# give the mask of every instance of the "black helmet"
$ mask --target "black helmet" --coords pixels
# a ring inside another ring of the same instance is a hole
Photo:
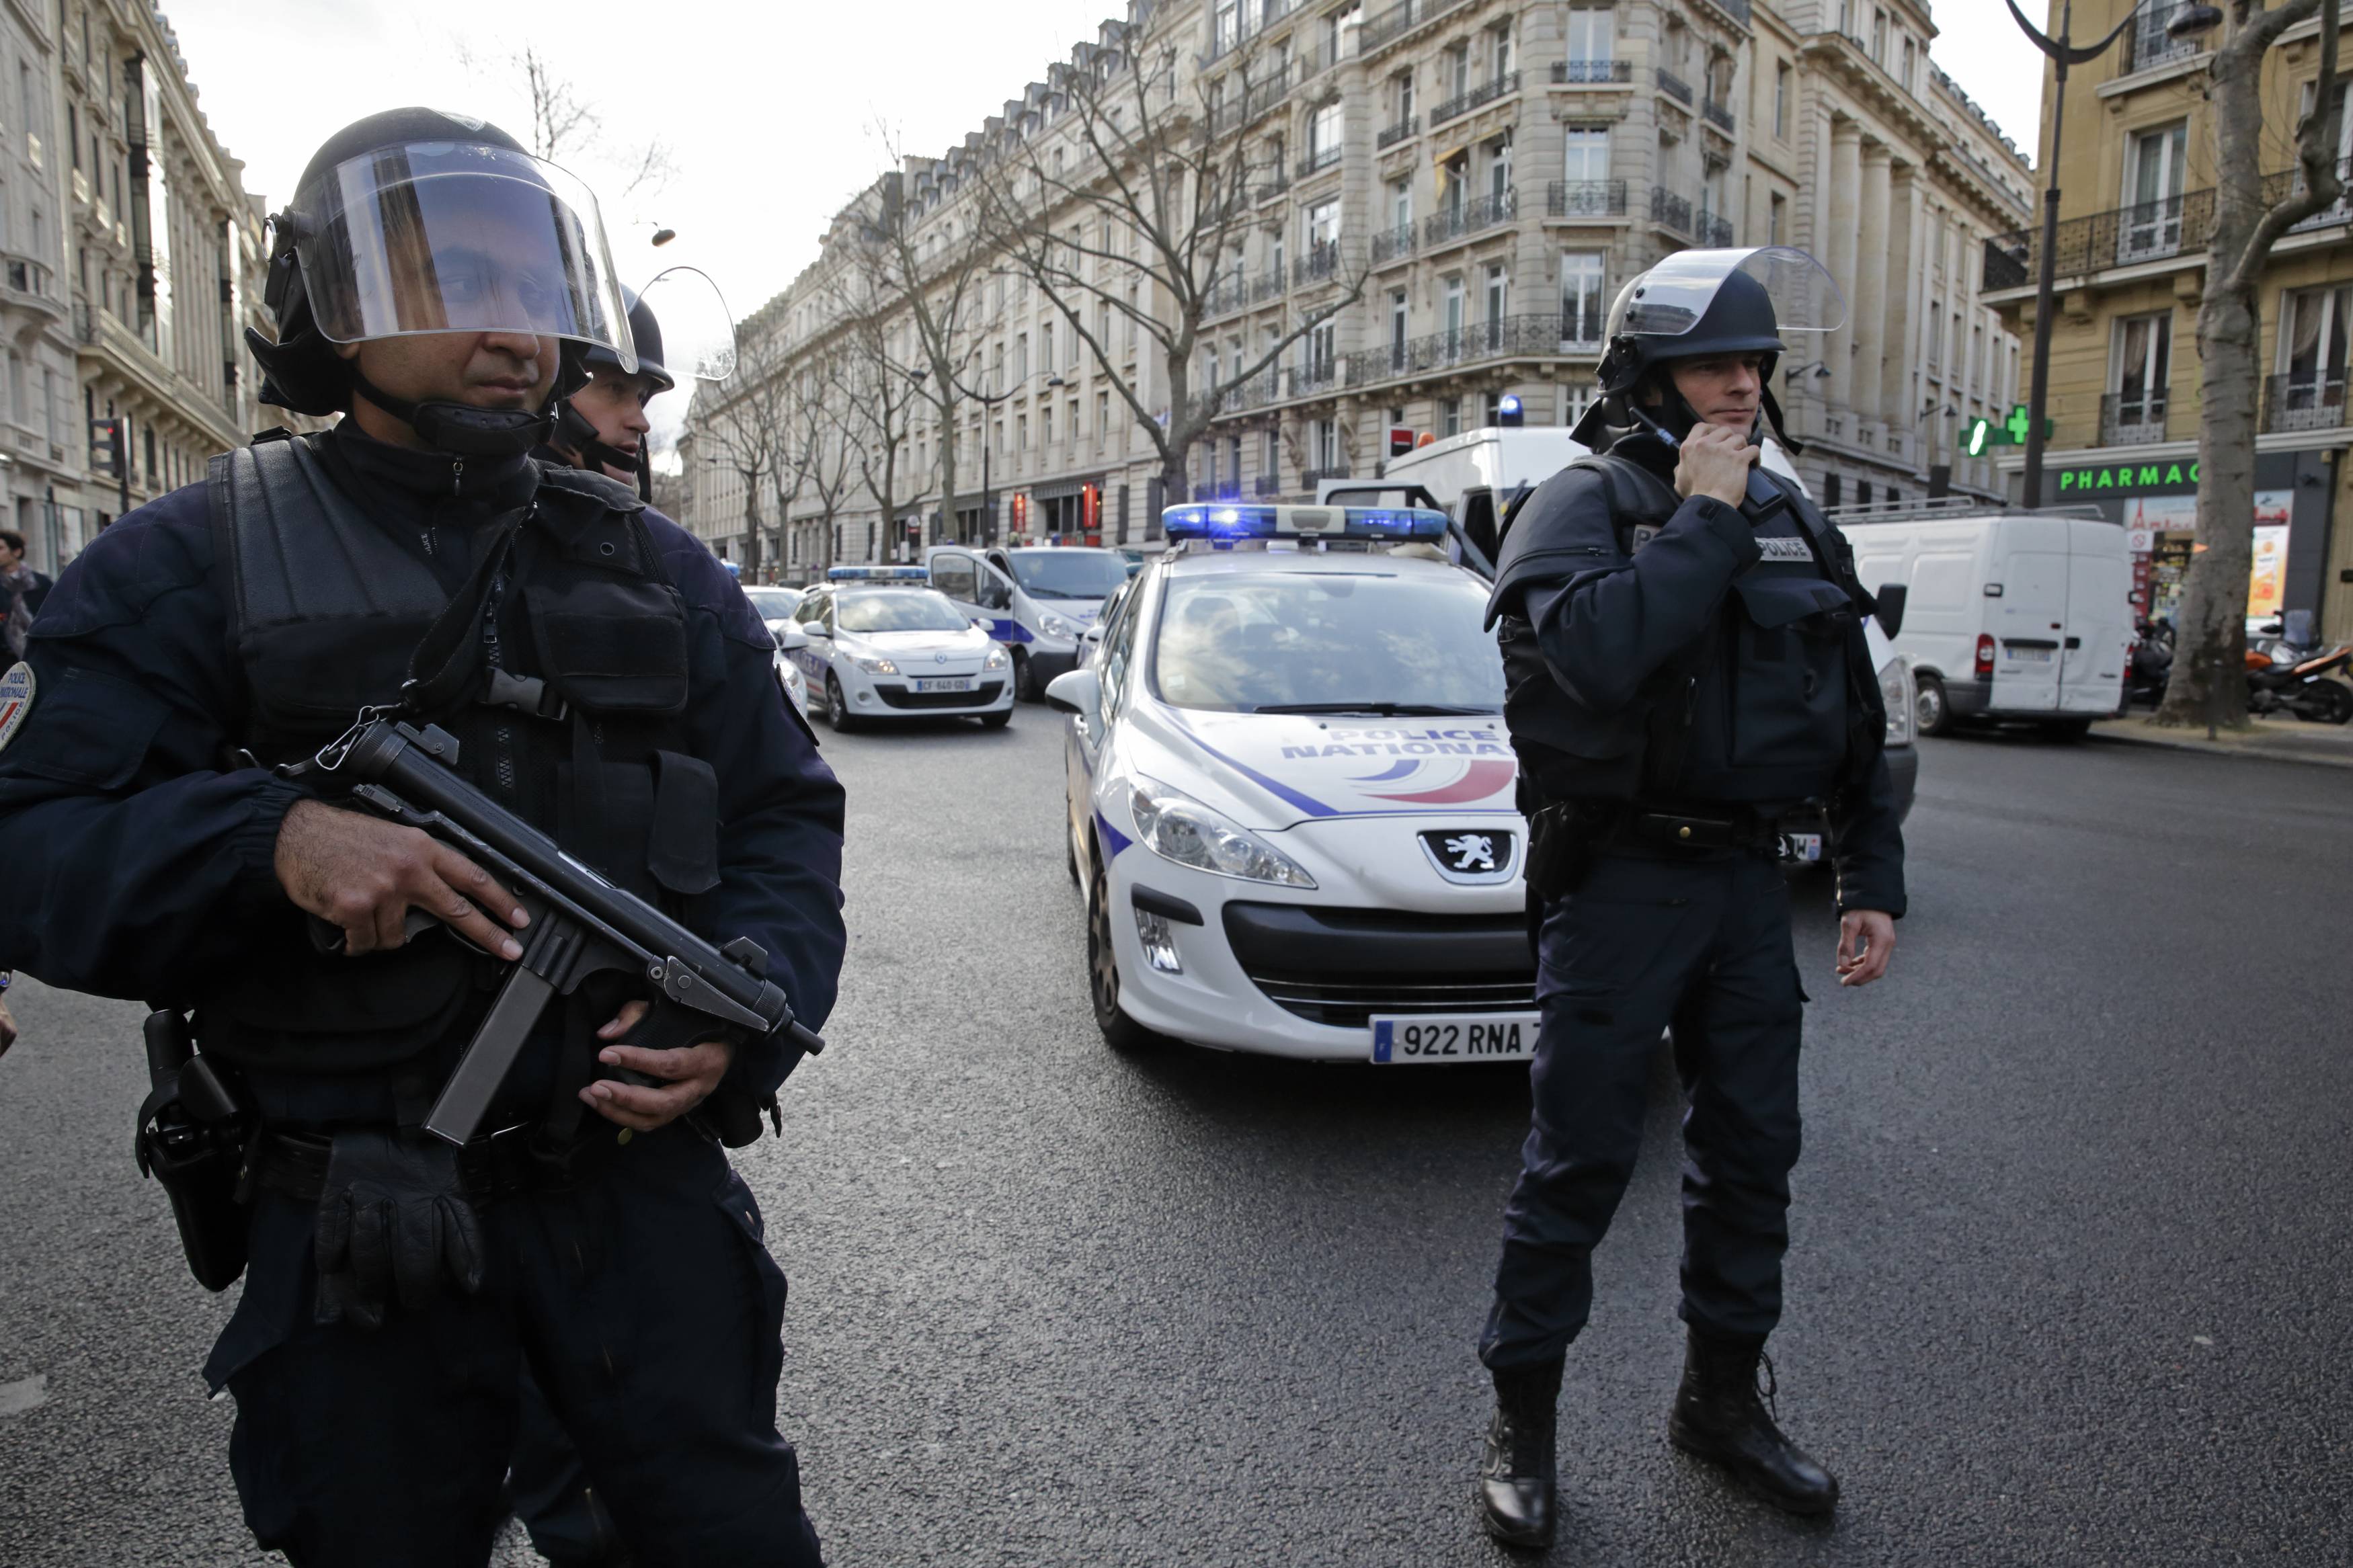
[[[265,371],[263,399],[314,416],[348,409],[354,393],[412,424],[430,445],[464,455],[494,456],[522,452],[544,437],[553,415],[396,398],[370,385],[332,345],[416,333],[485,331],[523,331],[565,340],[554,397],[561,398],[585,380],[581,353],[594,343],[628,354],[628,331],[594,197],[575,178],[533,156],[503,131],[468,117],[415,107],[381,112],[344,128],[315,153],[286,209],[272,218],[272,252],[265,300],[278,330],[275,342],[248,328],[246,341]]]
[[[1734,353],[1760,353],[1767,356],[1762,370],[1769,377],[1773,358],[1787,349],[1779,335],[1772,298],[1762,281],[1745,271],[1733,271],[1725,277],[1704,309],[1684,331],[1668,331],[1660,308],[1643,309],[1648,273],[1631,282],[1619,302],[1620,326],[1611,335],[1599,372],[1601,390],[1608,395],[1631,392],[1647,371],[1672,361]],[[1678,306],[1663,310],[1683,313]]]
[[[639,294],[624,287],[622,291],[627,309],[627,318],[637,360],[633,373],[627,370],[617,353],[603,344],[591,345],[585,353],[584,363],[590,372],[600,369],[642,375],[653,383],[655,395],[673,390],[677,382],[664,365],[660,328],[649,305]]]

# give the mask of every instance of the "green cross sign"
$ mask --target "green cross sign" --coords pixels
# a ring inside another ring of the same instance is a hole
[[[2025,405],[2019,405],[2014,406],[2004,426],[2010,444],[2022,446],[2026,443],[2030,430],[2029,413]],[[2046,421],[2046,438],[2049,433],[2048,425]]]
[[[1999,425],[1983,418],[1971,420],[1965,430],[1965,451],[1971,457],[1980,456],[1988,447],[2003,445],[2022,446],[2026,444],[2031,426],[2027,405],[2015,405],[2008,417]],[[2047,417],[2043,422],[2043,435],[2047,440],[2055,432],[2055,422]]]

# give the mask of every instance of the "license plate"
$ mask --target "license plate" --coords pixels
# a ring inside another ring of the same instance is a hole
[[[1497,1015],[1377,1016],[1371,1020],[1371,1062],[1391,1065],[1532,1059],[1537,1041],[1539,1015],[1532,1012]]]
[[[975,681],[970,678],[917,678],[912,682],[916,692],[966,692],[973,689]]]
[[[2047,648],[2020,647],[2011,647],[2007,651],[2010,658],[2020,662],[2048,663],[2052,660],[2052,651]]]
[[[1819,834],[1798,833],[1781,835],[1781,858],[1786,861],[1803,863],[1817,863],[1821,859],[1823,849],[1823,837]]]

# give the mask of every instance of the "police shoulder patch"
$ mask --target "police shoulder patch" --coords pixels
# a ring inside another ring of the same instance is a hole
[[[20,660],[0,677],[0,750],[4,750],[21,727],[32,706],[36,692],[36,679],[29,664]]]

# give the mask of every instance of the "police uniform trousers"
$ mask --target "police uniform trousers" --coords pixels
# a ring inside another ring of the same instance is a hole
[[[1521,1174],[1507,1206],[1504,1250],[1480,1354],[1492,1369],[1556,1361],[1588,1320],[1592,1297],[1591,1254],[1606,1232],[1637,1162],[1652,1056],[1669,1026],[1686,1101],[1681,1316],[1694,1328],[1724,1337],[1762,1339],[1779,1318],[1789,1174],[1800,1152],[1798,1077],[1802,996],[1792,948],[1788,890],[1777,861],[1742,850],[1636,852],[1605,848],[1574,894],[1547,903],[1538,931],[1540,1034],[1532,1071],[1534,1113]]]
[[[477,1203],[486,1265],[480,1292],[460,1296],[452,1284],[421,1314],[393,1304],[379,1330],[313,1322],[312,1207],[266,1189],[257,1200],[246,1292],[206,1372],[237,1398],[230,1464],[248,1523],[261,1546],[283,1551],[297,1568],[448,1568],[486,1563],[504,1515],[501,1489],[517,1444],[520,1377],[526,1367],[640,1567],[815,1568],[822,1560],[802,1506],[797,1457],[774,1423],[786,1281],[765,1247],[759,1209],[718,1148],[681,1122],[636,1137],[575,1184]]]

